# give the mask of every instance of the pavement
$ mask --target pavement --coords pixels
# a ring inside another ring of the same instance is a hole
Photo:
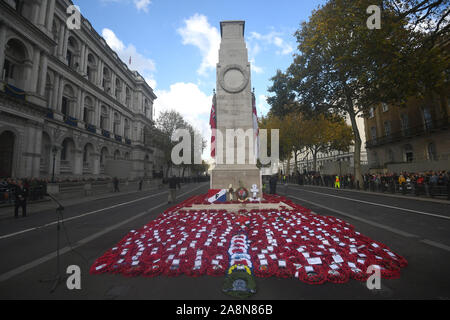
[[[51,284],[39,281],[56,275],[56,233],[55,212],[53,208],[44,208],[26,218],[0,220],[0,251],[2,255],[0,262],[0,299],[133,299],[226,300],[230,298],[221,293],[223,278],[206,276],[197,278],[184,277],[128,278],[121,275],[89,275],[89,268],[96,259],[122,239],[130,230],[139,228],[155,218],[167,208],[167,189],[126,194],[116,194],[112,197],[72,202],[63,202],[65,220],[61,235],[61,270],[66,270],[68,266],[75,265],[81,267],[81,290],[69,290],[64,282],[54,293],[50,293]],[[339,285],[329,283],[317,286],[307,285],[295,279],[256,279],[259,292],[250,299],[263,300],[345,299],[450,299],[450,204],[387,196],[313,187],[291,186],[278,186],[278,192],[289,197],[295,202],[312,209],[316,214],[336,216],[354,225],[356,230],[387,245],[393,250],[407,259],[409,264],[402,272],[400,279],[381,281],[381,290],[368,290],[365,283],[354,281]],[[193,195],[207,192],[210,185],[204,183],[183,185],[176,201],[182,201]]]

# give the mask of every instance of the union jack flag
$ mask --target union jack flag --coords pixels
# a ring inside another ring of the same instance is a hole
[[[216,154],[216,131],[217,127],[216,110],[216,95],[213,96],[213,101],[210,118],[210,124],[212,132],[211,141],[211,157],[214,158],[215,158]]]

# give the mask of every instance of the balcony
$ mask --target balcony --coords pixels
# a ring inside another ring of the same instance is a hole
[[[110,138],[111,136],[109,131],[102,129],[102,135],[105,137]]]
[[[52,109],[48,109],[46,115],[46,117],[50,119],[54,119],[54,111]]]
[[[96,133],[96,128],[95,126],[91,124],[85,123],[85,129],[90,132],[92,133]]]
[[[115,140],[122,143],[122,136],[115,134]]]
[[[17,88],[7,83],[6,83],[4,88],[4,92],[8,95],[21,100],[25,100],[25,97],[26,95],[24,90]]]
[[[78,119],[75,118],[70,116],[64,116],[64,123],[65,123],[71,126],[77,127],[78,125]]]
[[[371,148],[381,146],[386,144],[398,142],[402,140],[415,137],[433,133],[442,130],[447,130],[450,126],[450,117],[444,118],[433,121],[429,121],[425,124],[418,126],[414,127],[406,128],[400,131],[395,132],[389,135],[366,141],[366,148],[370,149]]]
[[[131,145],[131,143],[132,143],[130,139],[126,138],[125,139],[125,143],[129,145]]]

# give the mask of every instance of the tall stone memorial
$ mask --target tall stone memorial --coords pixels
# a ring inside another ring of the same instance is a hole
[[[223,137],[223,143],[218,142],[216,146],[216,165],[211,174],[211,189],[228,189],[230,184],[235,188],[244,187],[250,191],[255,184],[261,197],[261,173],[256,164],[253,145],[253,133],[245,137],[243,133],[253,132],[253,120],[251,82],[251,71],[246,44],[244,39],[245,21],[222,21],[221,26],[221,42],[217,67],[216,100],[216,109],[217,129]],[[229,128],[228,133],[235,132],[235,136],[226,134]],[[241,154],[245,149],[245,155]]]

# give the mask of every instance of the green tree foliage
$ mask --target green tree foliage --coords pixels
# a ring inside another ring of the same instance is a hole
[[[411,30],[408,19],[402,19],[396,11],[384,6],[381,29],[370,30],[367,26],[368,15],[365,9],[374,4],[372,0],[329,0],[325,5],[313,12],[308,22],[304,22],[296,33],[299,53],[294,57],[294,61],[286,73],[289,79],[289,88],[295,92],[299,109],[306,113],[327,114],[331,112],[338,115],[348,116],[352,124],[355,146],[355,178],[361,181],[360,166],[361,138],[356,121],[358,116],[365,116],[370,108],[382,102],[394,104],[403,104],[409,97],[420,95],[433,90],[440,90],[445,84],[449,62],[439,49],[421,50],[421,37]]]

